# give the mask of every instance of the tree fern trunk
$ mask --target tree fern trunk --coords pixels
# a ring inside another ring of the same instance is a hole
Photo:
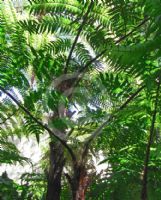
[[[72,194],[72,199],[75,200],[85,200],[85,197],[87,189],[89,185],[89,177],[87,173],[87,171],[86,171],[84,166],[79,166],[75,168],[74,173],[71,184]]]
[[[65,161],[64,156],[63,149],[62,145],[57,143],[51,142],[50,145],[50,166],[48,175],[47,180],[47,191],[46,200],[60,200],[61,190],[61,180],[62,172],[64,165]]]
[[[77,184],[77,187],[72,189],[72,192],[73,200],[85,200],[85,197],[88,186],[88,177],[86,176],[82,177],[81,177]]]

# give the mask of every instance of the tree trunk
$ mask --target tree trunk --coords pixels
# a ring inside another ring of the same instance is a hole
[[[62,145],[59,143],[50,142],[50,166],[48,175],[47,180],[47,191],[46,200],[60,200],[61,190],[61,178],[63,169],[65,162],[64,156],[63,149]]]
[[[87,176],[85,177],[81,177],[81,178],[77,186],[77,188],[74,188],[72,191],[73,200],[85,200],[85,197],[88,185],[87,183],[88,181],[88,177]]]
[[[74,178],[73,176],[71,186],[72,192],[72,196],[73,200],[85,200],[85,197],[87,189],[89,185],[89,176],[88,176],[86,171],[84,167],[80,166],[76,168],[75,167]]]
[[[52,142],[50,144],[50,166],[48,176],[47,191],[46,200],[60,200],[61,190],[61,180],[63,169],[65,162],[64,149],[62,145],[57,141],[54,142],[56,143]],[[57,112],[56,110],[54,114],[50,119],[52,122],[57,119],[61,119],[63,117],[69,117],[67,111],[66,107],[63,102],[60,101],[57,106]],[[73,81],[69,79],[63,81],[64,80],[59,79],[57,84],[55,81],[55,89],[61,93],[62,94],[63,94],[70,89],[73,83]],[[59,130],[63,135],[67,134],[65,132],[65,128],[60,128]],[[66,94],[68,98],[69,100],[69,96]],[[60,81],[62,82],[59,83],[59,80]]]

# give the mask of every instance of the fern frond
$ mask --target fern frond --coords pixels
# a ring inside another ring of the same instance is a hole
[[[0,137],[0,163],[13,164],[16,162],[20,162],[22,165],[24,161],[28,161],[26,162],[30,161],[26,158],[22,156],[21,156],[19,151],[14,144],[5,140]]]

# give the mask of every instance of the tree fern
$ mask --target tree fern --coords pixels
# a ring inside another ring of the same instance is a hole
[[[5,55],[1,62],[1,71],[2,76],[0,88],[10,99],[10,103],[15,104],[21,108],[23,112],[20,123],[24,128],[26,135],[35,134],[39,142],[40,133],[48,132],[51,140],[50,146],[51,154],[51,164],[49,172],[52,177],[48,176],[48,183],[50,186],[50,178],[54,178],[53,174],[55,169],[59,169],[59,184],[64,162],[64,158],[68,159],[65,148],[71,157],[72,163],[70,166],[73,170],[69,170],[71,178],[74,182],[72,186],[79,185],[81,179],[86,177],[80,177],[88,172],[87,168],[88,164],[87,160],[93,142],[104,149],[106,141],[109,147],[108,152],[111,158],[110,162],[114,165],[113,169],[117,171],[122,170],[123,164],[115,167],[115,163],[111,160],[116,159],[111,152],[119,152],[120,158],[116,162],[116,164],[122,162],[125,155],[124,151],[119,150],[124,148],[124,142],[121,138],[123,137],[127,144],[135,145],[138,138],[140,146],[139,151],[140,153],[145,146],[143,143],[147,137],[146,131],[149,125],[149,118],[151,111],[155,91],[153,87],[157,79],[160,69],[156,61],[160,55],[160,27],[158,18],[160,11],[156,6],[159,1],[155,1],[151,3],[148,1],[125,1],[121,0],[117,1],[94,1],[36,0],[30,2],[30,16],[28,19],[19,21],[17,25],[7,24],[6,18],[2,15],[2,28],[3,47],[1,56]],[[75,105],[81,108],[80,114],[74,121],[70,112]],[[20,101],[13,92],[13,87],[16,87],[22,95],[23,101]],[[130,142],[131,134],[135,133],[135,127],[143,127],[138,131],[141,136],[134,137]],[[43,118],[44,112],[47,114],[48,118],[45,125]],[[74,146],[81,143],[77,153]],[[82,140],[80,139],[82,135],[87,137]],[[140,161],[138,173],[142,165]],[[117,149],[116,141],[120,144]],[[105,143],[100,143],[102,138]],[[127,151],[131,153],[129,146]],[[114,151],[112,145],[116,146]],[[152,10],[148,11],[151,5]],[[9,38],[5,39],[8,33]],[[53,152],[56,159],[53,159]],[[148,105],[147,100],[151,101]],[[20,77],[15,80],[16,76]],[[71,73],[69,77],[67,73]],[[98,140],[94,140],[98,136]],[[129,163],[131,166],[131,158]],[[5,65],[6,60],[8,65]]]

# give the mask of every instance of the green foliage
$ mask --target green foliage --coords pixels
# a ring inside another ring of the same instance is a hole
[[[0,132],[0,163],[10,163],[23,160],[15,146],[8,140],[8,136],[19,135],[17,136],[35,134],[38,143],[42,134],[47,131],[46,127],[52,130],[62,131],[61,136],[67,137],[67,144],[74,152],[78,161],[80,161],[81,154],[84,149],[89,136],[94,136],[95,131],[109,118],[109,122],[101,128],[98,138],[93,137],[93,141],[88,152],[89,163],[85,163],[89,174],[93,172],[91,153],[96,157],[96,153],[102,151],[104,158],[101,164],[108,163],[110,169],[104,170],[104,175],[95,175],[87,192],[87,199],[126,199],[140,199],[140,194],[146,149],[155,103],[158,79],[160,78],[161,35],[160,12],[160,0],[150,1],[119,0],[95,1],[90,5],[90,1],[68,0],[35,0],[30,2],[26,12],[30,16],[19,21],[12,5],[1,2],[0,19],[0,85],[10,92],[19,103],[24,106],[27,112],[22,113],[11,99],[6,97],[2,98],[2,104],[0,112],[0,118],[2,122]],[[160,185],[160,146],[160,111],[161,100],[159,97],[157,115],[155,123],[155,131],[150,151],[150,159],[148,165],[149,172],[148,183],[149,199],[158,199],[160,192],[157,185]],[[42,186],[47,184],[44,177],[40,178],[37,174],[27,175],[23,177],[25,185],[17,186],[10,180],[9,188],[19,199],[18,186],[21,190],[21,198],[41,199],[45,191]],[[64,180],[61,200],[67,199],[70,194],[69,187]],[[71,160],[64,150],[66,159],[65,169],[73,176]],[[142,84],[144,87],[135,98],[130,98]],[[68,115],[74,109],[78,112],[77,116]],[[14,89],[18,90],[21,99],[15,94]],[[34,120],[31,116],[32,114],[40,123]],[[11,11],[7,13],[7,4]],[[72,94],[68,91],[74,87]],[[6,190],[6,182],[4,182],[4,190]],[[16,112],[13,117],[11,110]],[[47,121],[43,120],[46,113]]]
[[[44,199],[43,192],[44,194],[44,186],[45,182],[44,181],[44,177],[40,174],[23,174],[21,178],[21,184],[18,184],[11,179],[9,179],[6,172],[4,172],[0,178],[0,196],[2,200],[12,200],[10,199],[17,200],[23,200],[36,199],[34,200]]]
[[[4,199],[8,200],[12,199],[17,200],[19,199],[19,196],[17,190],[18,185],[16,183],[15,184],[13,180],[9,179],[6,172],[5,173],[4,172],[0,178],[0,197],[2,200],[6,200]]]
[[[0,163],[12,164],[16,162],[20,162],[22,165],[24,161],[28,161],[28,159],[22,156],[20,156],[20,153],[16,147],[13,143],[9,142],[4,139],[1,138],[0,141]]]

